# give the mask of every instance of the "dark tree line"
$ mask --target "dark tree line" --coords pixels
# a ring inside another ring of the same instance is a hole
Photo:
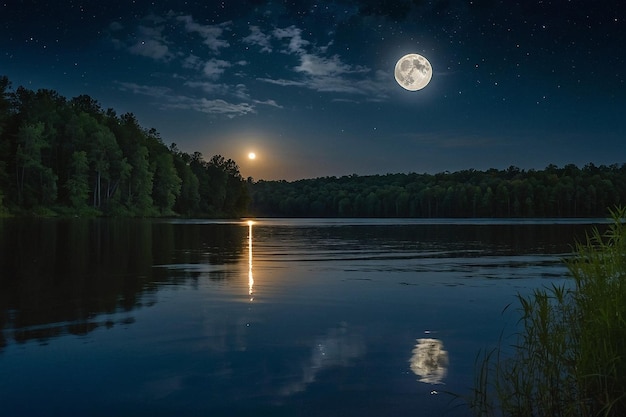
[[[142,128],[132,112],[118,116],[113,109],[103,110],[97,101],[84,94],[69,100],[52,90],[40,89],[35,92],[19,86],[14,92],[7,77],[0,77],[0,212],[51,214],[145,216],[168,216],[172,215],[224,217],[244,215],[249,200],[246,185],[235,162],[218,155],[205,162],[200,152],[188,154],[179,150],[176,145],[166,146],[156,130]]]
[[[7,77],[0,76],[0,212],[82,215],[142,216],[192,216],[231,217],[245,215],[299,217],[605,217],[607,207],[626,204],[626,165],[596,166],[590,163],[581,168],[571,164],[561,168],[551,165],[542,170],[523,170],[512,166],[505,170],[471,170],[433,174],[395,174],[364,176],[327,177],[289,182],[243,180],[236,162],[217,155],[206,161],[199,152],[188,154],[179,150],[176,145],[166,146],[156,130],[142,128],[132,112],[117,116],[113,109],[103,110],[97,101],[84,94],[69,100],[52,90],[32,91],[19,86],[14,92]]]
[[[249,184],[251,198],[250,211],[252,215],[284,217],[530,217],[606,217],[607,208],[626,203],[626,165],[597,166],[590,163],[581,168],[571,164],[560,168],[552,164],[542,170],[523,170],[513,166],[505,170],[490,169],[486,171],[468,170],[435,174],[389,174],[385,175],[329,177],[290,182],[282,181],[260,181]]]

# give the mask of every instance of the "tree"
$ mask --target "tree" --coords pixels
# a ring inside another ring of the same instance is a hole
[[[90,145],[88,153],[88,158],[94,172],[93,187],[92,191],[93,199],[93,207],[99,208],[103,205],[103,201],[108,202],[109,198],[113,195],[119,183],[119,171],[117,179],[111,167],[115,162],[121,160],[121,151],[118,146],[114,136],[110,130],[105,126],[98,124],[94,124],[94,130],[88,133],[88,137],[90,141]]]
[[[189,166],[198,182],[199,203],[198,207],[199,213],[205,214],[209,213],[209,200],[208,196],[210,192],[210,179],[207,170],[207,164],[200,152],[197,151],[192,154],[189,164]]]
[[[80,95],[75,97],[70,101],[70,105],[78,112],[83,112],[95,117],[99,118],[103,115],[103,111],[98,101],[94,99],[87,95]]]
[[[68,192],[71,204],[75,209],[80,210],[86,208],[89,195],[89,164],[86,152],[84,151],[75,151],[72,155],[72,159],[69,178],[65,185]]]
[[[130,176],[128,186],[128,200],[129,208],[136,214],[140,216],[148,216],[152,214],[153,210],[153,201],[151,193],[153,186],[153,173],[150,169],[148,149],[143,146],[139,146],[131,156],[130,163],[133,169]]]
[[[28,124],[20,127],[17,140],[16,163],[16,176],[18,195],[18,203],[26,207],[30,207],[41,204],[50,204],[56,200],[56,182],[57,178],[51,169],[43,164],[42,159],[42,150],[50,146],[43,138],[44,125],[41,121],[35,124]]]
[[[244,211],[248,201],[247,186],[240,173],[237,165],[232,159],[227,159],[220,155],[216,155],[205,165],[205,169],[208,179],[207,189],[201,191],[201,197],[206,200],[208,204],[209,214],[220,216],[228,214],[236,214]]]
[[[9,90],[11,85],[8,77],[2,76],[0,79],[0,213],[4,211],[3,204],[5,196],[4,190],[8,187],[9,177],[7,170],[7,161],[3,159],[10,154],[10,142],[3,137],[5,127],[10,117],[12,108],[9,96]]]
[[[11,108],[11,104],[9,100],[9,95],[8,91],[11,85],[9,79],[5,76],[1,76],[0,79],[0,137],[2,136],[6,123],[10,115]]]
[[[164,153],[157,156],[153,184],[153,189],[152,194],[155,206],[160,210],[162,214],[169,215],[173,213],[174,204],[181,190],[181,180],[177,173],[173,161],[173,156],[169,153]]]
[[[209,163],[203,161],[200,153],[184,154],[174,146],[170,150],[166,147],[155,128],[143,129],[133,113],[126,113],[119,117],[112,108],[104,112],[96,100],[86,95],[77,96],[69,101],[53,90],[42,89],[35,91],[20,87],[14,92],[9,92],[10,84],[7,77],[0,76],[0,200],[18,209],[45,206],[63,211],[62,206],[81,210],[86,201],[96,209],[93,213],[149,216],[174,213],[232,216],[244,213],[248,200],[248,184],[244,182],[234,161],[217,156]]]
[[[199,187],[199,182],[191,167],[191,156],[180,151],[174,142],[169,149],[173,155],[174,166],[181,181],[181,185],[180,192],[174,206],[174,211],[180,214],[187,215],[192,215],[198,213],[200,200]]]

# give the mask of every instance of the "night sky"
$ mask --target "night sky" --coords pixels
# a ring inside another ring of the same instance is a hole
[[[54,89],[68,98],[87,93],[104,107],[135,114],[143,127],[157,129],[166,145],[174,142],[185,152],[201,151],[206,160],[217,154],[236,160],[244,177],[293,180],[312,177],[416,172],[420,173],[497,168],[543,169],[548,165],[626,163],[626,10],[621,1],[454,0],[272,1],[261,0],[195,1],[38,1],[0,0],[0,75],[7,75],[15,87]],[[406,53],[419,53],[429,60],[435,73],[425,89],[411,92],[397,85],[393,74],[396,61]],[[247,160],[249,151],[257,152],[257,160]]]

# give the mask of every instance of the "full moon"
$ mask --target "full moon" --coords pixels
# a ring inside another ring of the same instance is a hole
[[[254,152],[250,152],[248,155],[248,157],[250,160],[254,160],[256,158],[256,154]]]
[[[399,59],[395,66],[394,76],[399,85],[410,91],[416,91],[424,88],[430,81],[432,77],[432,67],[429,61],[424,57],[418,54],[407,54]]]

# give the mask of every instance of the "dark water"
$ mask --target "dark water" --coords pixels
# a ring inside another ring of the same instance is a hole
[[[445,391],[464,394],[472,384],[474,360],[479,350],[496,344],[503,329],[516,320],[513,307],[502,313],[518,292],[569,280],[562,259],[570,254],[573,242],[591,228],[593,221],[496,221],[258,220],[252,227],[243,222],[112,220],[0,220],[0,416],[86,415],[110,416],[465,416],[469,412]]]

